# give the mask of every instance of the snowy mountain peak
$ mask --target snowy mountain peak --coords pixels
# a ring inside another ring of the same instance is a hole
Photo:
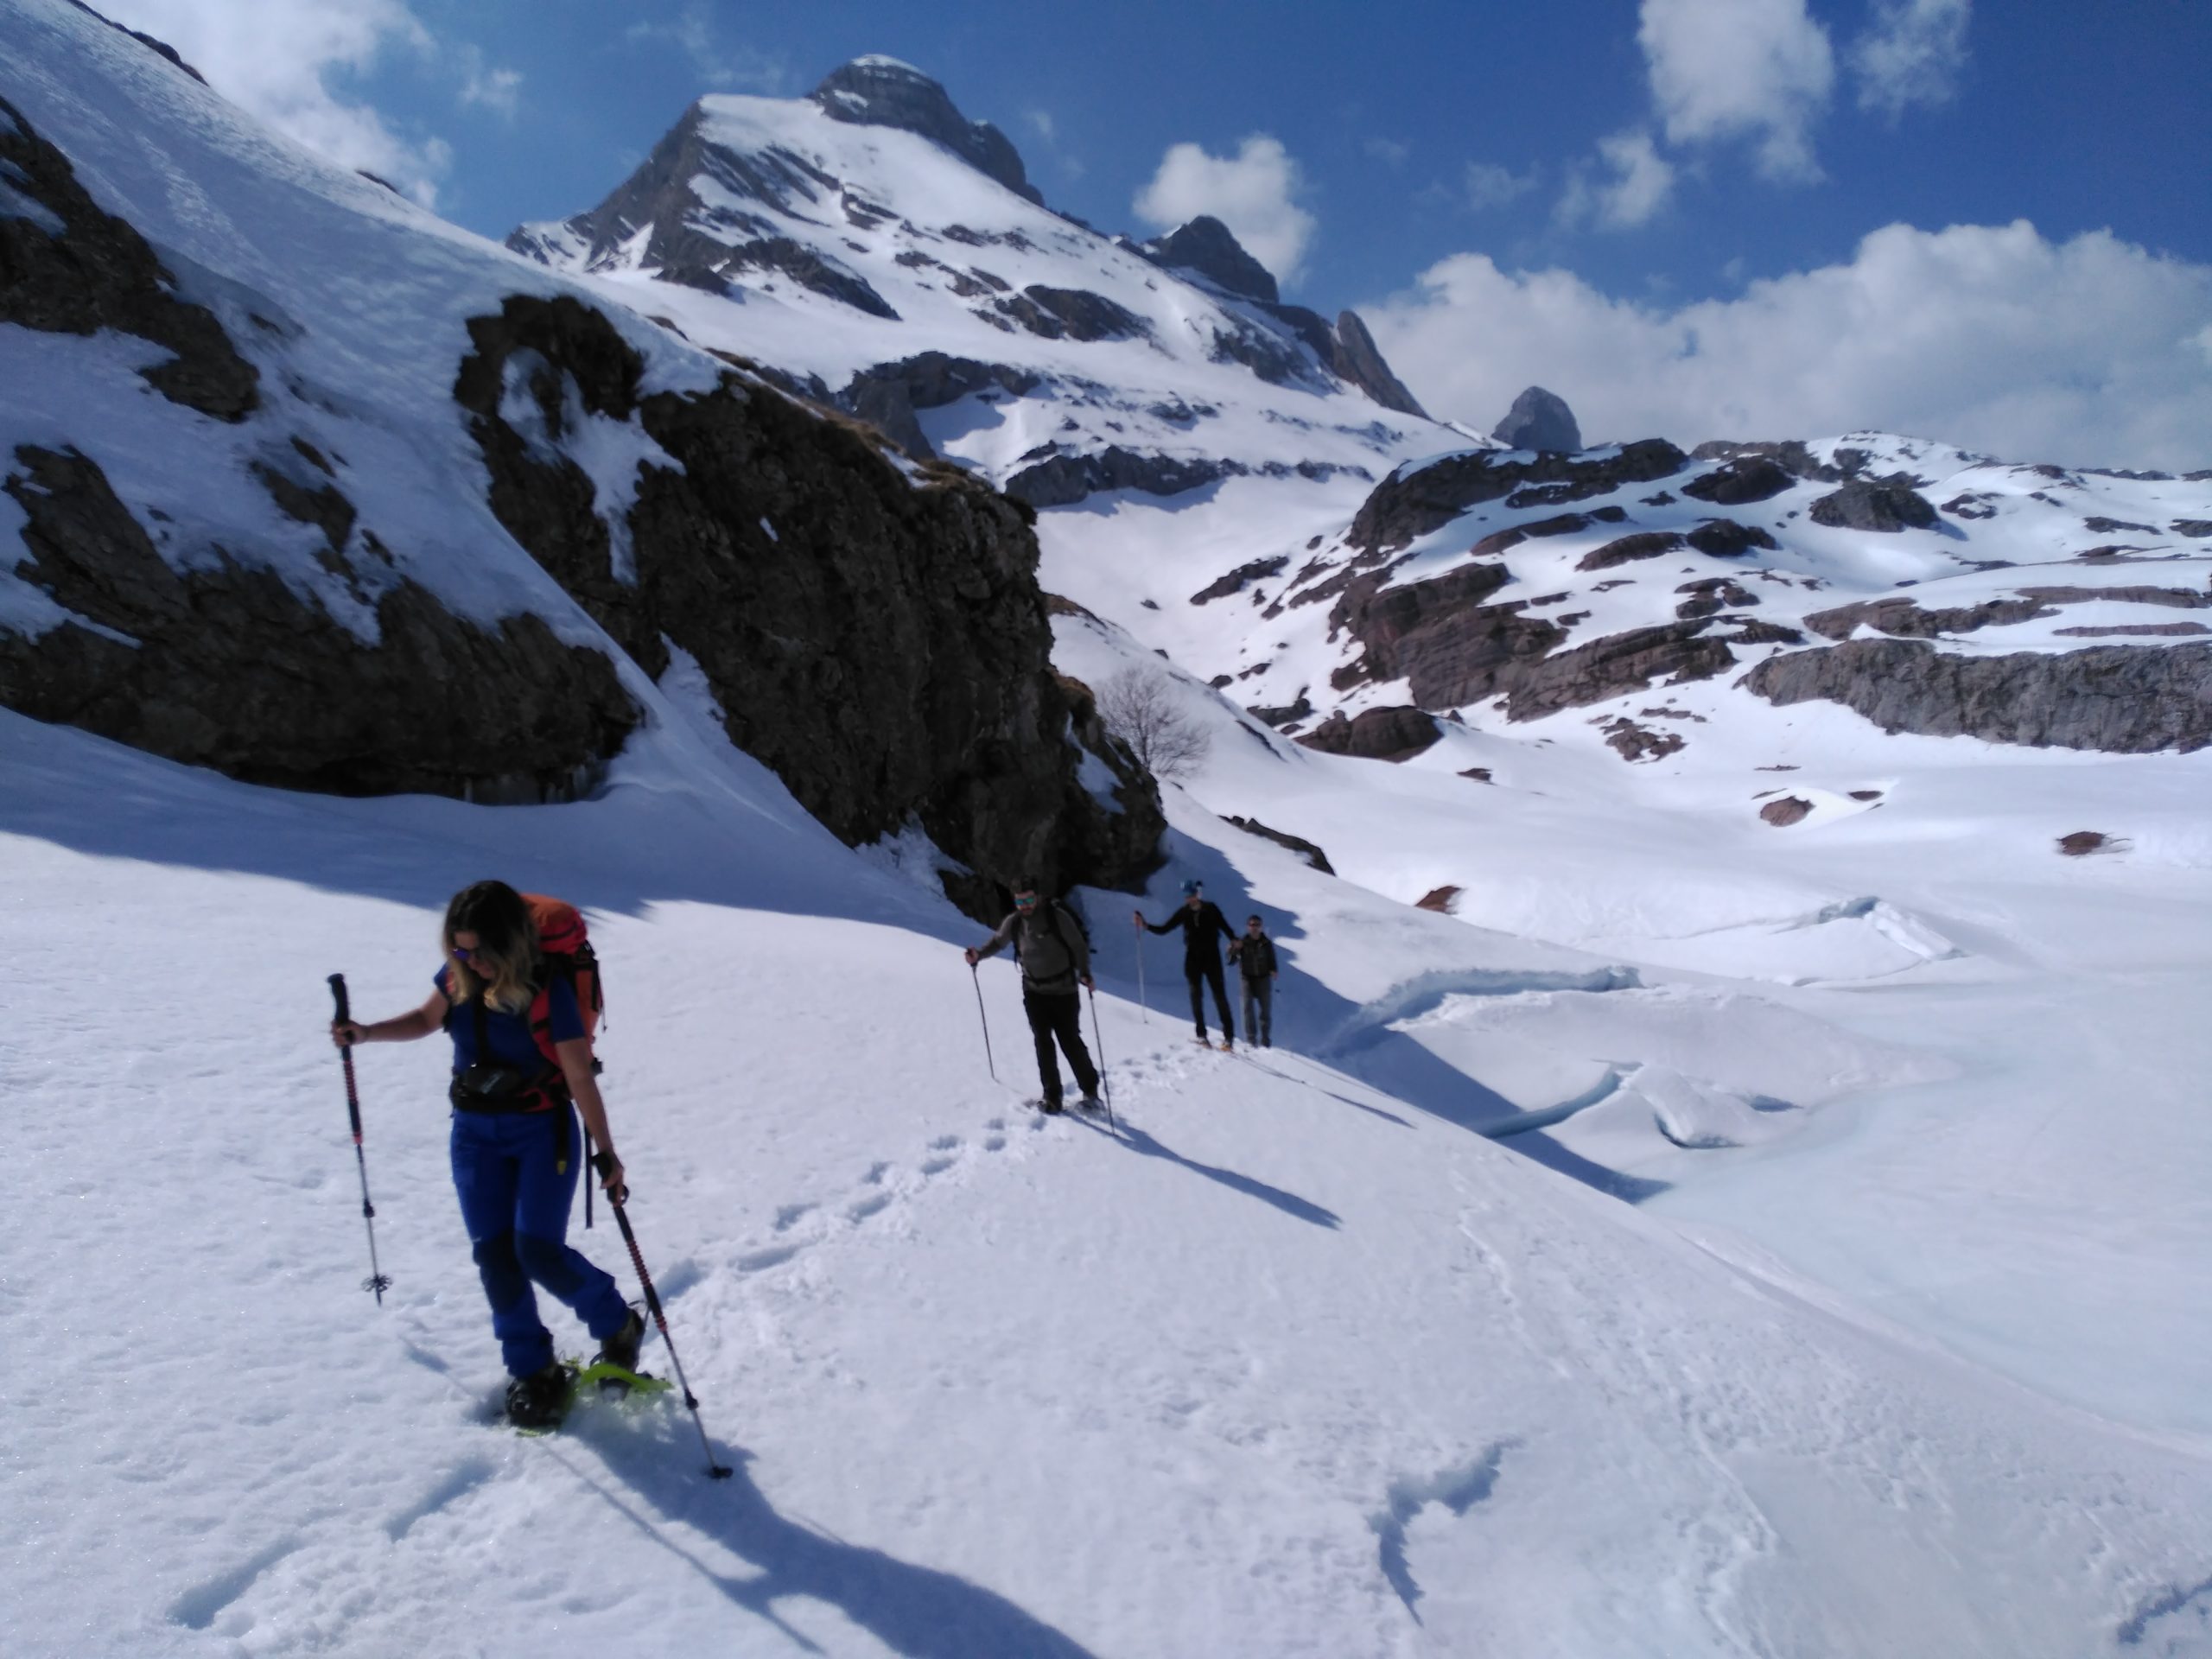
[[[880,126],[915,133],[935,142],[1016,194],[1041,206],[1042,195],[1027,181],[1024,164],[1011,141],[992,124],[965,118],[941,85],[910,64],[885,55],[871,54],[856,58],[829,73],[810,96],[830,118],[854,124]]]

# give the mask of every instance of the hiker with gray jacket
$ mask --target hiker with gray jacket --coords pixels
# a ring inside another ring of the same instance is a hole
[[[1041,1110],[1052,1115],[1062,1111],[1062,1086],[1055,1041],[1073,1068],[1084,1109],[1097,1108],[1099,1076],[1081,1037],[1078,987],[1091,988],[1089,945],[1079,921],[1064,903],[1042,899],[1035,877],[1024,874],[1014,886],[1015,909],[983,945],[968,949],[963,957],[970,967],[1012,943],[1021,968],[1024,1009],[1034,1039],[1042,1089]]]
[[[1239,967],[1242,987],[1242,1013],[1248,1041],[1256,1039],[1259,1047],[1271,1046],[1273,991],[1280,967],[1274,942],[1264,931],[1262,918],[1255,913],[1248,918],[1248,931],[1229,947],[1230,958]]]

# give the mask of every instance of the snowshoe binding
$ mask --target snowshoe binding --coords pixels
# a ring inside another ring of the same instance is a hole
[[[505,1406],[508,1420],[516,1428],[527,1432],[545,1432],[558,1427],[565,1415],[572,1398],[575,1375],[571,1369],[556,1361],[536,1373],[513,1379],[506,1389]]]

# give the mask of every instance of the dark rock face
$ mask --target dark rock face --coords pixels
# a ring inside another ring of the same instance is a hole
[[[347,795],[423,791],[488,801],[566,799],[584,790],[634,727],[639,713],[605,654],[561,643],[537,616],[508,617],[493,632],[458,620],[411,582],[386,592],[375,607],[378,641],[371,645],[292,591],[273,571],[241,565],[215,546],[182,573],[171,566],[85,456],[22,447],[4,486],[29,516],[21,575],[79,617],[33,638],[0,632],[0,702],[39,720],[70,724],[187,764],[206,766],[249,782]]]
[[[1795,481],[1790,474],[1775,461],[1764,455],[1754,454],[1732,459],[1712,472],[1680,486],[1682,494],[1724,505],[1738,505],[1770,499],[1791,487]]]
[[[2152,604],[2172,608],[2212,608],[2212,592],[2136,585],[2099,588],[2068,587],[2023,587],[2016,598],[1987,601],[1977,606],[1925,610],[1911,599],[1900,597],[1857,602],[1806,616],[1806,625],[1830,639],[1845,640],[1862,624],[1892,636],[1927,639],[2056,615],[2056,607],[2102,601]]]
[[[1811,803],[1797,797],[1784,797],[1769,802],[1761,808],[1759,814],[1762,820],[1772,826],[1779,828],[1794,825],[1809,816],[1812,810]]]
[[[1331,463],[1270,461],[1255,467],[1234,459],[1182,458],[1141,453],[1115,445],[1100,451],[1079,454],[1052,453],[1007,479],[1004,493],[1036,509],[1074,504],[1097,490],[1135,489],[1161,496],[1173,495],[1233,476],[1302,477],[1317,482],[1343,473],[1366,478],[1364,469]]]
[[[1459,455],[1387,479],[1364,501],[1346,535],[1351,543],[1370,551],[1403,547],[1483,502],[1510,497],[1531,486],[1541,486],[1546,505],[1609,493],[1629,484],[1648,482],[1681,470],[1685,460],[1681,451],[1663,440],[1645,440],[1622,447],[1617,454],[1597,456],[1542,454],[1522,460],[1510,452],[1478,452]]]
[[[1293,741],[1325,753],[1401,762],[1425,751],[1441,738],[1441,729],[1433,717],[1420,709],[1402,706],[1368,709],[1355,719],[1347,720],[1340,710],[1310,734],[1302,734]]]
[[[1757,456],[1771,460],[1796,478],[1840,484],[1862,469],[1866,457],[1862,450],[1843,448],[1837,451],[1839,461],[1846,464],[1836,467],[1819,461],[1802,441],[1713,441],[1699,444],[1690,455],[1693,460],[1728,460]]]
[[[1646,728],[1623,715],[1607,722],[1604,728],[1606,743],[1628,761],[1634,763],[1659,760],[1683,750],[1687,741],[1679,732]]]
[[[1026,179],[1026,170],[1015,146],[992,124],[964,118],[941,86],[912,67],[882,57],[863,57],[845,64],[826,76],[810,96],[831,118],[850,124],[887,127],[915,133],[931,140],[1016,194],[1041,205],[1042,196]]]
[[[1322,849],[1310,841],[1272,829],[1255,819],[1231,816],[1225,818],[1227,823],[1249,833],[1273,842],[1304,856],[1311,868],[1333,876],[1336,873]]]
[[[213,313],[175,296],[175,280],[134,227],[101,211],[79,182],[63,152],[40,138],[12,104],[0,99],[0,179],[35,212],[0,214],[0,321],[38,331],[89,336],[105,327],[149,341],[175,353],[171,359],[139,372],[142,378],[169,400],[225,422],[240,422],[259,406],[258,371],[238,353]]]
[[[1754,549],[1774,550],[1778,547],[1773,537],[1763,528],[1743,525],[1726,518],[1709,520],[1688,534],[1687,543],[1697,550],[1716,557],[1737,557]]]
[[[1492,431],[1492,437],[1515,449],[1554,453],[1573,453],[1583,448],[1580,429],[1566,401],[1541,387],[1530,386],[1518,395],[1506,416]]]
[[[1165,269],[1194,271],[1228,293],[1274,304],[1281,299],[1275,278],[1240,244],[1222,220],[1209,215],[1200,215],[1166,236],[1137,245],[1136,251],[1150,262]]]
[[[1331,613],[1332,626],[1346,627],[1365,648],[1347,683],[1406,678],[1414,702],[1427,708],[1452,708],[1498,693],[1531,663],[1565,641],[1565,632],[1551,621],[1528,616],[1521,605],[1488,606],[1482,603],[1509,580],[1503,564],[1479,563],[1459,567],[1432,579],[1384,589],[1380,584],[1388,572],[1363,575],[1348,586]]]
[[[1294,704],[1274,708],[1256,706],[1248,708],[1247,712],[1263,723],[1275,727],[1282,727],[1310,717],[1314,711],[1306,692],[1302,689]]]
[[[1677,618],[1689,620],[1713,615],[1727,608],[1747,608],[1759,605],[1758,598],[1727,576],[1700,579],[1677,586],[1676,592],[1690,596],[1677,606]]]
[[[1288,563],[1288,556],[1280,556],[1270,559],[1265,558],[1250,562],[1233,570],[1192,596],[1190,603],[1200,607],[1214,600],[1234,595],[1253,582],[1275,575],[1286,568]]]
[[[1508,694],[1507,717],[1513,721],[1540,718],[1571,707],[1582,706],[1649,687],[1656,679],[1671,685],[1711,677],[1732,665],[1735,658],[1725,641],[1702,635],[1708,623],[1694,620],[1631,630],[1550,656],[1529,666]]]
[[[2171,522],[2170,528],[2172,534],[2191,538],[2212,537],[2212,520],[2177,519]]]
[[[1611,568],[1624,563],[1662,556],[1680,550],[1688,544],[1683,536],[1671,532],[1639,532],[1613,540],[1586,555],[1575,565],[1578,571],[1594,571]]]
[[[1027,868],[1054,885],[1126,883],[1153,865],[1162,823],[1155,785],[1101,732],[1095,750],[1121,778],[1115,811],[1082,788],[1068,732],[1096,723],[1085,693],[1054,677],[1033,534],[1017,505],[948,467],[918,489],[884,460],[862,429],[813,415],[732,375],[710,395],[640,394],[639,359],[603,316],[573,300],[512,297],[498,315],[476,317],[454,391],[492,474],[491,505],[509,531],[649,672],[667,667],[664,636],[697,659],[726,715],[730,739],[775,770],[806,809],[849,843],[872,841],[916,817],[938,846],[984,878],[958,901],[988,907],[988,878]],[[572,461],[531,449],[499,413],[512,383],[529,394],[556,444],[570,397],[588,413],[639,423],[683,469],[642,467],[631,524],[633,575],[617,575],[589,481]]]
[[[1391,370],[1361,318],[1346,308],[1338,315],[1335,334],[1335,350],[1328,357],[1329,365],[1339,378],[1361,389],[1383,408],[1424,419],[1429,418],[1414,397]]]
[[[1988,741],[2121,753],[2194,750],[2212,743],[2212,642],[2166,647],[2101,646],[2061,654],[2023,653],[1974,658],[1948,655],[1922,640],[1862,640],[1774,657],[1751,669],[1741,683],[1778,705],[1822,698],[1848,706],[1889,733],[1974,736]]]
[[[893,362],[876,365],[855,374],[837,400],[842,407],[877,427],[917,459],[933,459],[934,453],[914,416],[917,410],[945,406],[975,392],[995,387],[1014,396],[1024,395],[1038,385],[1038,376],[1026,371],[931,351]]]
[[[1031,285],[1017,295],[994,302],[1001,314],[1012,317],[1029,332],[1047,339],[1068,338],[1084,342],[1148,337],[1149,327],[1143,321],[1114,302],[1088,291],[1056,289],[1042,285]]]
[[[1814,502],[1808,514],[1814,523],[1827,526],[1881,533],[1895,533],[1908,528],[1927,528],[1937,522],[1936,508],[1913,489],[1904,474],[1880,480],[1855,480]]]

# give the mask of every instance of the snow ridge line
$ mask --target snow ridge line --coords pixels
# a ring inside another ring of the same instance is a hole
[[[1615,965],[1580,972],[1503,969],[1437,969],[1405,980],[1349,1014],[1330,1036],[1306,1052],[1319,1060],[1354,1053],[1377,1042],[1392,1025],[1431,1013],[1450,995],[1510,996],[1526,993],[1562,991],[1595,993],[1644,988],[1637,969],[1625,965]]]

